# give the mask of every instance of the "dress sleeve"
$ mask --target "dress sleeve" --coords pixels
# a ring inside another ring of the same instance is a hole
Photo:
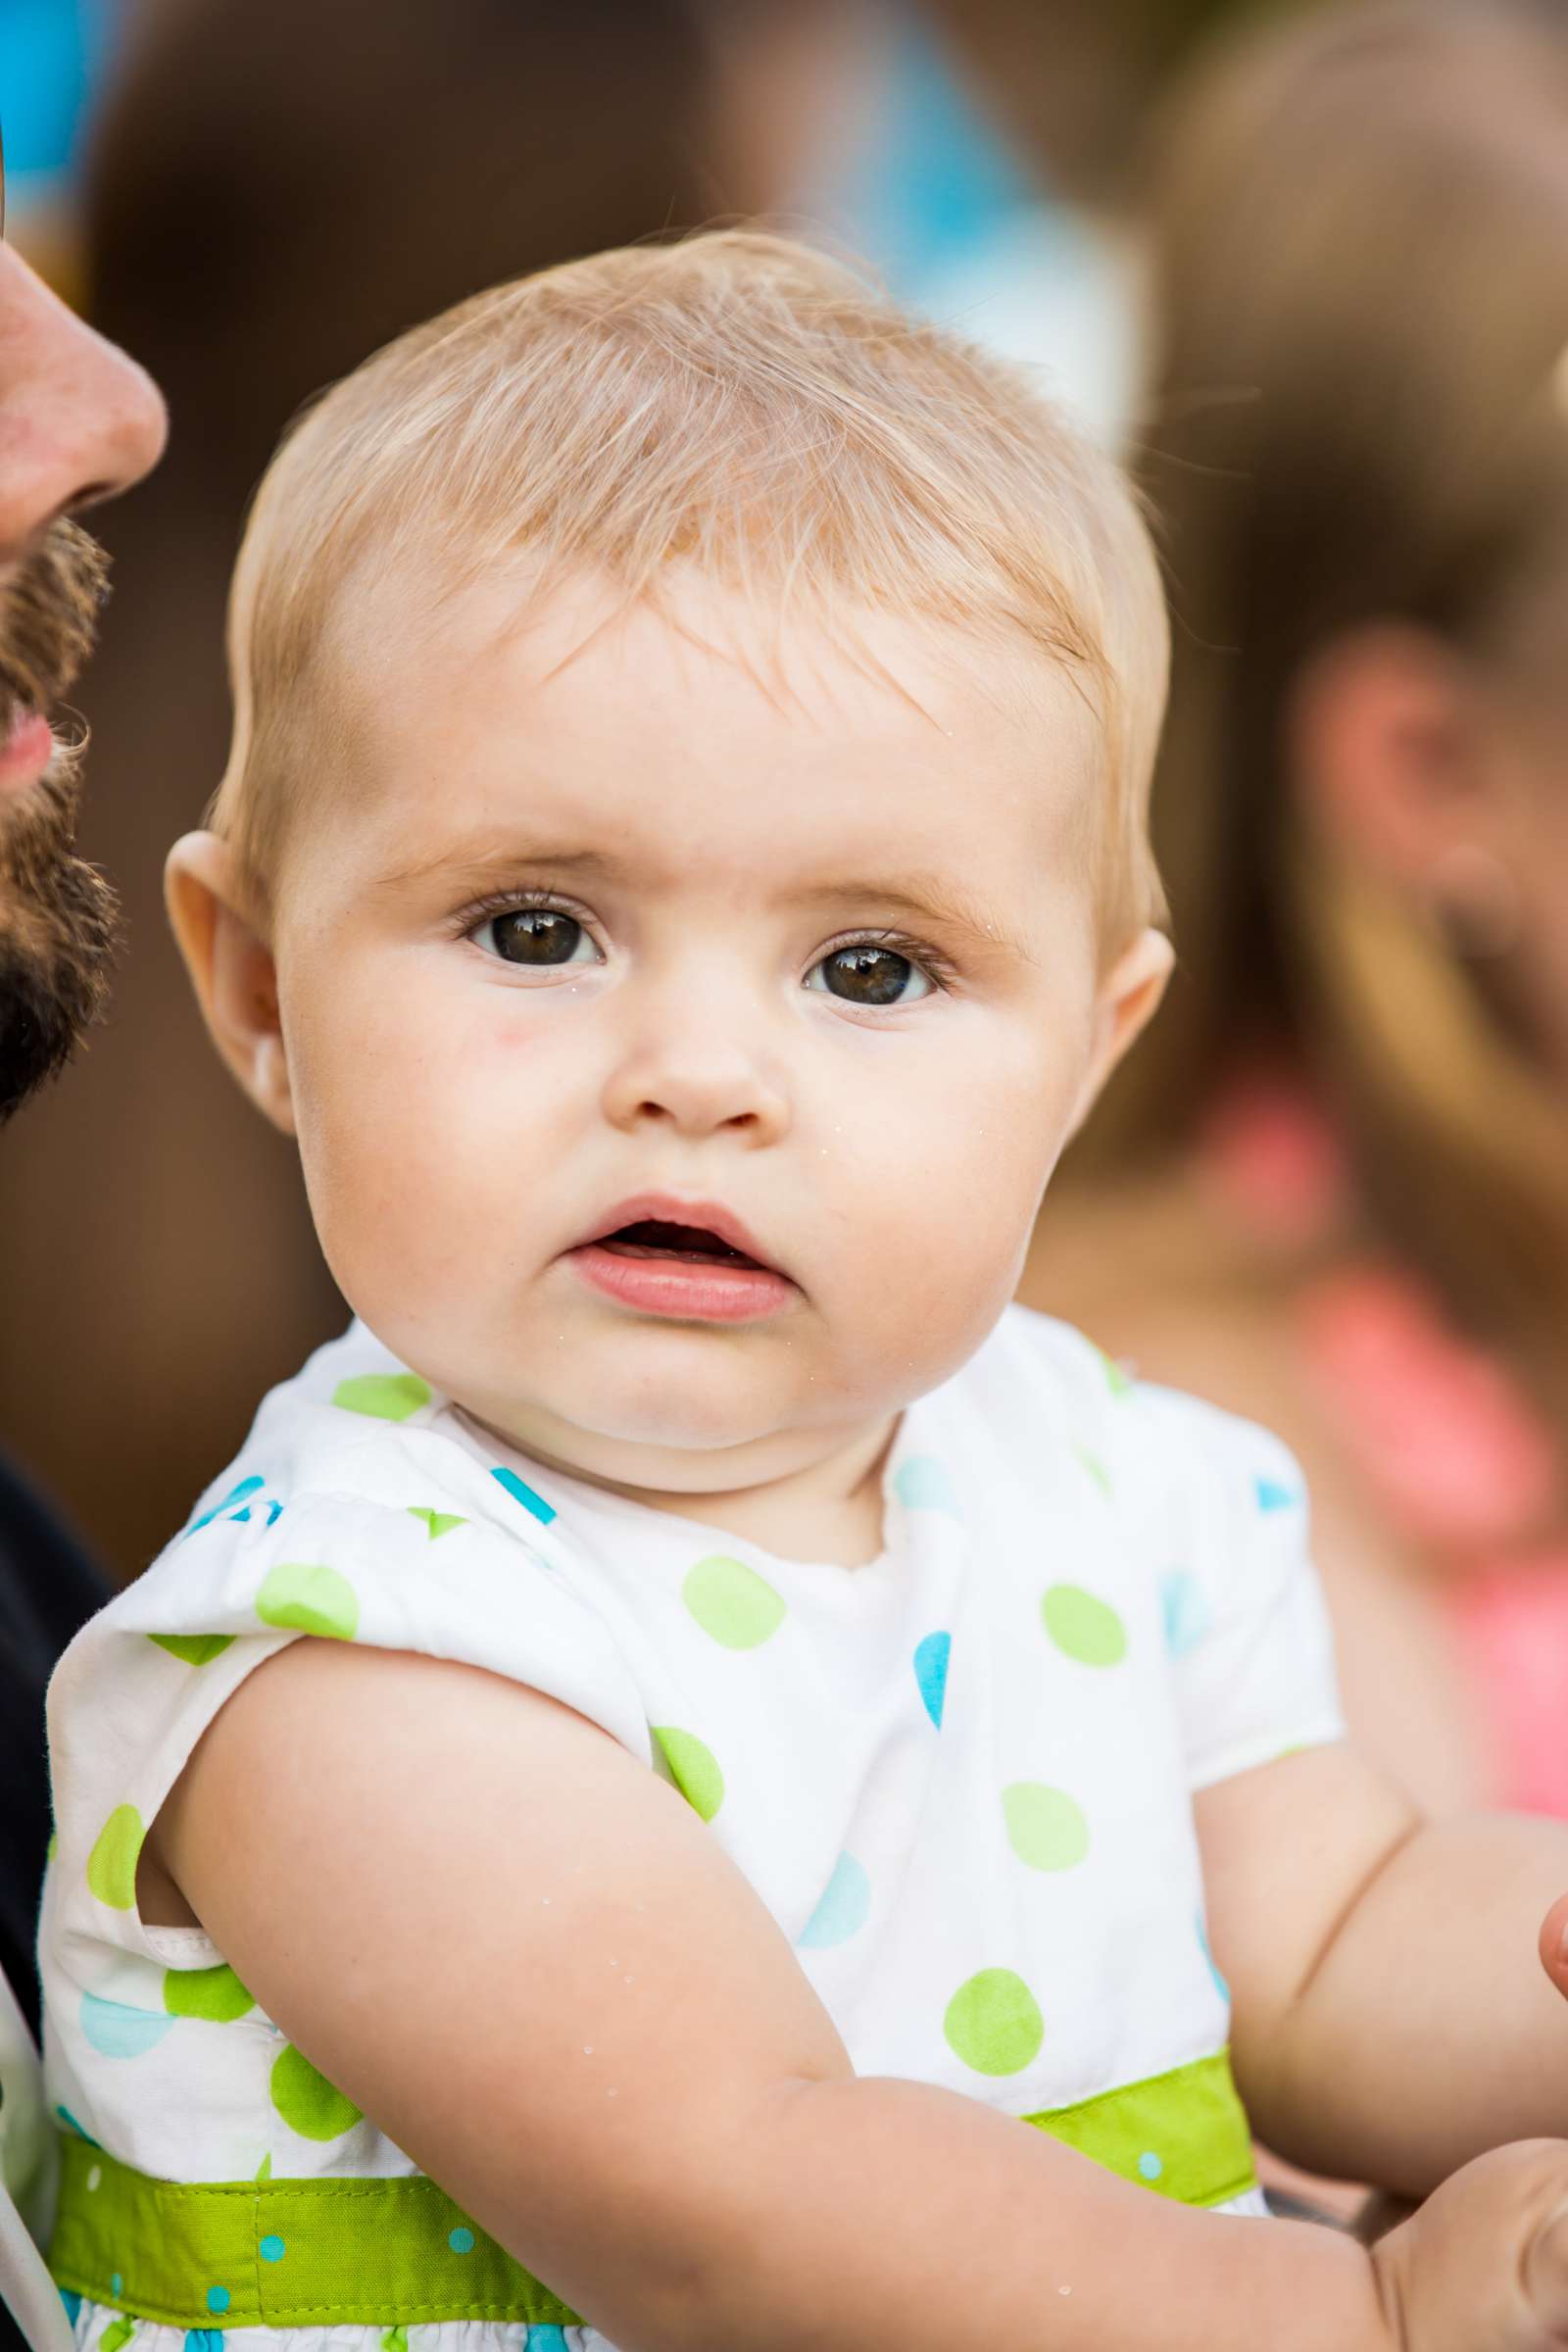
[[[1291,1451],[1268,1432],[1195,1399],[1141,1383],[1132,1401],[1167,1471],[1157,1538],[1161,1610],[1191,1788],[1196,1791],[1299,1747],[1336,1741],[1345,1736],[1327,1609],[1311,1555],[1308,1496],[1302,1475]]]
[[[416,1481],[420,1500],[383,1502],[353,1494],[303,1493],[274,1507],[256,1479],[254,1489],[193,1524],[142,1578],[89,1623],[69,1649],[50,1687],[49,1724],[57,1833],[53,1878],[82,1936],[145,1956],[156,1950],[135,1910],[135,1871],[142,1840],[202,1734],[247,1676],[285,1644],[306,1636],[420,1653],[486,1668],[560,1699],[651,1762],[645,1710],[631,1673],[603,1619],[577,1595],[562,1548],[541,1529],[538,1543],[479,1516],[472,1499]]]

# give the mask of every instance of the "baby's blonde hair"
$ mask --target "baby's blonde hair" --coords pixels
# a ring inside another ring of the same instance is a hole
[[[369,566],[458,583],[525,558],[530,595],[569,565],[609,575],[629,598],[656,595],[671,565],[812,618],[855,606],[1025,641],[1068,668],[1097,710],[1104,749],[1094,855],[1102,943],[1116,946],[1162,907],[1146,829],[1148,786],[1163,701],[1168,643],[1157,567],[1134,500],[1114,466],[1019,374],[934,326],[906,318],[843,265],[791,241],[750,229],[599,254],[480,294],[396,340],[328,393],[289,433],[260,488],[237,564],[228,630],[236,713],[233,748],[211,820],[230,841],[262,913],[290,822],[318,769],[342,592]]]

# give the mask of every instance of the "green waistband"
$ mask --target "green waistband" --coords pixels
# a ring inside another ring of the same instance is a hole
[[[128,2315],[195,2330],[357,2324],[385,2327],[466,2318],[570,2327],[577,2317],[424,2177],[174,2184],[142,2175],[84,2140],[67,2136],[50,2269],[61,2287]],[[1189,2204],[1220,2205],[1254,2184],[1248,2129],[1224,2052],[1071,2107],[1022,2119],[1128,2179]]]

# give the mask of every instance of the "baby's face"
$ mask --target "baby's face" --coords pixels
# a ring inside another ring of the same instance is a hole
[[[519,630],[499,601],[472,592],[437,630],[368,614],[366,644],[375,646],[347,779],[323,778],[319,809],[304,814],[281,882],[273,942],[292,1111],[322,1247],[351,1304],[400,1357],[523,1447],[602,1477],[675,1491],[723,1490],[786,1471],[933,1387],[971,1353],[1009,1298],[1044,1182],[1109,1047],[1087,870],[1097,722],[1066,677],[1041,660],[874,616],[855,629],[859,661],[816,630],[785,631],[779,675],[744,633],[742,609],[712,590],[683,592],[669,620],[643,605],[619,615],[584,587]]]

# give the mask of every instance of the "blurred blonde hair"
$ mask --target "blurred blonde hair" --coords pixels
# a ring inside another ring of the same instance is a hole
[[[606,573],[627,598],[656,597],[666,568],[693,569],[783,613],[852,628],[856,606],[1019,638],[1070,670],[1102,719],[1105,820],[1095,827],[1103,937],[1112,949],[1161,908],[1147,838],[1147,792],[1163,699],[1167,637],[1157,567],[1132,494],[1114,467],[1015,371],[895,309],[844,265],[759,230],[730,230],[601,255],[487,291],[396,340],[327,394],[289,434],[261,485],[238,561],[228,623],[236,732],[212,822],[230,838],[262,912],[292,817],[319,773],[323,705],[330,715],[335,618],[368,566],[445,588],[508,565],[534,599],[570,566]]]
[[[1395,896],[1330,854],[1291,791],[1287,746],[1292,689],[1314,655],[1363,624],[1393,619],[1427,629],[1488,668],[1516,699],[1557,696],[1568,741],[1568,441],[1561,360],[1568,343],[1568,46],[1536,12],[1504,0],[1364,0],[1268,27],[1197,77],[1163,126],[1149,197],[1156,233],[1157,349],[1152,437],[1140,470],[1168,559],[1175,627],[1171,710],[1154,792],[1153,832],[1183,960],[1155,1038],[1115,1083],[1077,1155],[1081,1175],[1139,1170],[1194,1138],[1227,1087],[1261,1056],[1294,1064],[1339,1118],[1364,1202],[1395,1248],[1425,1269],[1462,1320],[1503,1342],[1564,1424],[1568,1415],[1568,1109],[1491,1000],[1484,976]]]

